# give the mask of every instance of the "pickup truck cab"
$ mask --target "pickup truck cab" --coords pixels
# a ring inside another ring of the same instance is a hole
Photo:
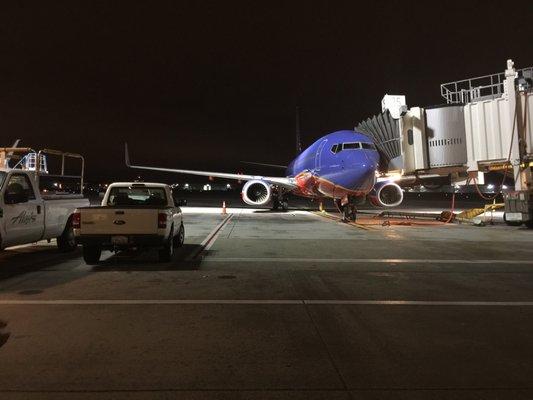
[[[80,195],[43,193],[39,190],[39,174],[35,171],[18,169],[0,168],[0,250],[8,247],[57,238],[58,248],[63,251],[70,251],[75,249],[77,245],[74,236],[72,225],[72,216],[76,208],[89,205],[89,200],[84,198]]]
[[[169,185],[157,183],[121,182],[110,184],[99,207],[80,207],[75,211],[73,219],[74,232],[77,242],[83,245],[83,256],[86,264],[97,264],[100,258],[102,250],[110,250],[117,251],[132,248],[158,248],[160,261],[170,261],[173,255],[174,248],[181,246],[184,242],[185,234],[181,209],[174,199]]]

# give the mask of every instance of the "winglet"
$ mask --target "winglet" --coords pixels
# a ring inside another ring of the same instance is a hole
[[[130,159],[129,154],[128,145],[126,141],[125,143],[125,163],[127,167],[131,167]]]

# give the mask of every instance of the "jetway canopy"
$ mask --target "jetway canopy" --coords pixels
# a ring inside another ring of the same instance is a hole
[[[403,174],[432,173],[468,172],[483,171],[495,164],[511,162],[514,166],[525,160],[533,160],[533,128],[530,122],[533,115],[533,67],[515,71],[513,62],[508,59],[506,72],[497,74],[448,83],[441,85],[441,94],[448,101],[446,105],[427,107],[413,107],[400,113],[386,109],[381,114],[368,118],[357,125],[355,129],[372,137],[382,155],[382,170],[390,172],[399,172]],[[396,108],[398,102],[386,101],[387,94],[381,104],[392,104]],[[403,96],[392,96],[398,98]]]

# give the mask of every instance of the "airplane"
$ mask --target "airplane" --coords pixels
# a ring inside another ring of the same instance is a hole
[[[368,136],[353,130],[341,130],[325,135],[317,140],[297,156],[288,166],[284,177],[277,177],[180,169],[173,169],[135,165],[131,164],[127,143],[125,143],[125,162],[127,167],[139,169],[247,181],[242,188],[242,199],[247,205],[263,206],[271,203],[274,210],[288,208],[287,197],[288,193],[309,198],[319,199],[332,198],[343,217],[343,221],[356,221],[357,207],[367,199],[375,206],[386,207],[398,206],[403,200],[403,190],[391,177],[378,177],[380,154],[372,140]]]

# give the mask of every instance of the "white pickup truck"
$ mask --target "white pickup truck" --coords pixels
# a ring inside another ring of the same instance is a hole
[[[65,251],[75,250],[76,244],[72,227],[72,216],[76,208],[90,205],[88,200],[79,195],[60,195],[54,194],[46,195],[39,190],[39,176],[37,172],[19,169],[0,168],[0,250],[12,246],[25,244],[57,238],[57,244],[60,250]]]
[[[97,264],[100,258],[102,250],[110,250],[117,251],[130,248],[158,248],[160,261],[170,261],[173,255],[174,248],[183,245],[185,234],[180,203],[174,200],[171,189],[168,185],[157,183],[124,182],[110,184],[105,194],[100,207],[83,207],[76,210],[73,217],[74,232],[77,242],[83,245],[83,256],[86,264]]]

